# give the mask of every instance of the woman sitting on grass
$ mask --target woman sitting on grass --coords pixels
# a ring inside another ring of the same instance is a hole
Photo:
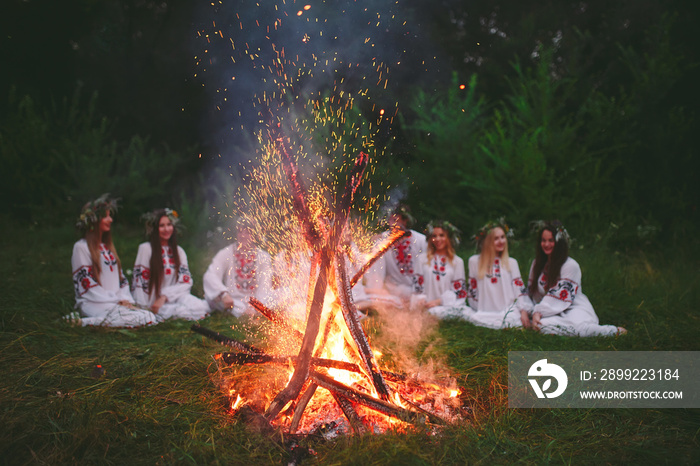
[[[525,310],[521,311],[521,321],[524,326],[543,333],[578,336],[609,336],[627,333],[624,328],[611,325],[599,325],[599,319],[587,297],[581,291],[581,270],[577,262],[568,256],[569,242],[568,232],[559,221],[546,222],[542,222],[538,232],[536,250],[536,257],[532,264],[529,277],[529,295],[535,303],[531,313]]]
[[[120,260],[112,240],[111,227],[113,221],[112,216],[117,209],[117,201],[105,194],[95,200],[87,203],[83,208],[77,225],[84,235],[73,247],[72,260],[73,279],[76,301],[75,308],[82,312],[82,319],[78,313],[70,314],[66,319],[85,326],[90,325],[116,327],[136,327],[156,323],[156,317],[151,311],[137,307],[129,290],[129,285],[122,271]]]
[[[271,259],[268,253],[257,247],[250,227],[240,221],[236,226],[236,242],[218,251],[203,276],[203,286],[205,297],[213,310],[229,312],[237,317],[254,312],[248,301],[252,296],[267,306],[273,305],[271,282],[272,278]]]
[[[427,308],[429,313],[439,318],[456,317],[468,318],[468,315],[473,313],[466,304],[467,293],[466,288],[464,261],[455,254],[455,248],[459,243],[459,230],[453,225],[447,221],[429,222],[426,229],[427,243],[427,253],[420,256],[417,262],[416,292],[422,293],[412,301],[424,302],[423,306]]]
[[[512,231],[501,218],[498,222],[490,222],[480,229],[474,238],[477,244],[478,254],[470,257],[468,263],[469,276],[468,291],[468,304],[476,312],[469,316],[469,320],[476,325],[497,329],[511,327],[519,327],[521,323],[521,311],[530,311],[532,303],[527,294],[527,290],[521,277],[517,261],[509,256],[508,249],[508,236],[512,236]]]
[[[188,320],[196,320],[204,318],[209,313],[209,306],[205,301],[190,294],[193,282],[188,266],[187,257],[184,250],[177,243],[177,229],[180,219],[175,211],[167,208],[157,210],[142,216],[146,221],[146,229],[149,241],[139,245],[134,268],[133,290],[134,296],[139,304],[149,307],[157,315],[159,322],[171,318],[180,318]]]

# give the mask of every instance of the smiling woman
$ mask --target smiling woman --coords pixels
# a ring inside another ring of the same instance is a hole
[[[626,333],[626,329],[612,325],[599,325],[599,320],[590,302],[581,290],[581,269],[578,263],[568,255],[569,247],[569,234],[560,221],[556,220],[548,222],[539,222],[536,251],[536,257],[530,269],[528,292],[535,305],[529,311],[521,310],[521,319],[524,326],[543,333],[577,336],[608,336]]]
[[[176,211],[167,208],[157,210],[143,215],[149,240],[139,246],[134,268],[133,292],[136,300],[141,305],[148,306],[160,321],[172,318],[181,318],[189,320],[197,320],[205,317],[209,311],[209,306],[205,301],[190,294],[193,281],[188,266],[187,257],[184,250],[177,243],[179,217]],[[152,254],[160,250],[160,254]]]

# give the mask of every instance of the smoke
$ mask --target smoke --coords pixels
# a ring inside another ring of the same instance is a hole
[[[197,66],[197,76],[210,103],[208,112],[201,129],[211,155],[231,166],[245,161],[254,153],[255,132],[275,126],[282,115],[293,117],[294,107],[329,93],[336,96],[358,95],[371,96],[373,104],[362,110],[370,121],[374,115],[368,115],[385,107],[393,119],[398,109],[397,96],[406,91],[406,83],[417,84],[421,75],[431,75],[441,68],[437,63],[432,48],[401,3],[395,0],[318,2],[286,0],[260,2],[240,2],[224,1],[207,4],[198,15],[194,55]]]

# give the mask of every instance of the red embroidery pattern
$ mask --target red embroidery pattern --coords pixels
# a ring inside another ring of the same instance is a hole
[[[114,271],[114,267],[117,263],[116,259],[111,251],[106,247],[104,243],[100,243],[100,251],[104,265],[109,267],[110,271]]]
[[[250,292],[255,291],[256,287],[255,273],[256,263],[256,259],[255,252],[246,252],[234,251],[234,276],[237,289]]]
[[[460,279],[458,280],[454,280],[452,283],[453,289],[455,292],[457,299],[463,299],[467,297],[466,281],[464,279]]]
[[[133,291],[139,287],[144,293],[148,293],[148,288],[150,280],[150,269],[139,265],[135,265],[133,272],[133,280],[131,289]]]
[[[397,243],[392,250],[392,254],[400,272],[403,275],[413,275],[414,273],[411,248],[412,244],[410,237],[405,238]]]
[[[490,278],[490,282],[496,284],[494,283],[498,283],[498,280],[501,276],[500,259],[496,258],[493,265],[491,274],[486,274],[486,277]]]
[[[517,277],[513,279],[513,285],[520,291],[519,296],[523,296],[527,294],[527,290],[521,277]]]
[[[477,290],[478,282],[476,278],[470,277],[469,281],[470,285],[468,291],[470,301],[471,300],[478,302],[478,295]]]
[[[447,260],[446,256],[434,256],[432,260],[432,273],[436,280],[436,281],[440,281],[440,278],[445,276],[446,273],[445,268]]]
[[[98,286],[98,284],[93,275],[93,271],[91,266],[81,266],[73,275],[73,280],[75,293],[76,297],[82,296],[84,294],[91,288]]]

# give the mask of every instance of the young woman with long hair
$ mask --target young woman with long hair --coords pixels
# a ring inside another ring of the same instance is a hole
[[[205,317],[209,311],[209,306],[205,301],[190,294],[193,282],[185,252],[177,243],[179,220],[177,212],[167,208],[153,211],[143,216],[149,241],[142,243],[139,247],[134,268],[133,293],[137,303],[149,307],[158,317],[159,322],[170,318],[180,318],[190,320],[197,320]]]
[[[134,300],[129,290],[129,285],[123,273],[120,260],[112,239],[112,215],[117,211],[117,200],[110,198],[108,194],[103,194],[99,198],[84,205],[76,226],[82,231],[84,237],[75,243],[71,259],[76,302],[75,306],[83,316],[70,315],[66,318],[82,325],[100,325],[112,327],[137,327],[155,323],[156,319],[154,314],[135,305]]]
[[[425,300],[424,307],[428,308],[428,312],[440,318],[453,317],[463,317],[471,311],[466,304],[467,295],[464,263],[462,259],[454,253],[459,243],[459,230],[448,221],[431,221],[426,228],[427,244],[427,253],[419,257],[418,264],[418,271],[416,283],[416,291],[423,294],[414,301]]]
[[[541,222],[538,229],[535,259],[532,264],[529,277],[528,292],[534,303],[532,311],[521,311],[521,321],[524,326],[543,333],[578,336],[607,336],[627,333],[624,328],[611,325],[600,325],[599,320],[588,298],[583,294],[581,286],[581,269],[577,262],[568,255],[569,247],[569,234],[561,223],[557,220],[549,222]]]
[[[521,311],[529,311],[532,306],[516,260],[508,255],[508,237],[512,235],[512,231],[502,218],[497,221],[490,222],[480,229],[474,237],[479,253],[470,257],[468,263],[469,276],[468,281],[468,304],[476,312],[469,316],[469,320],[476,325],[499,329],[509,327],[516,327],[521,325]]]

